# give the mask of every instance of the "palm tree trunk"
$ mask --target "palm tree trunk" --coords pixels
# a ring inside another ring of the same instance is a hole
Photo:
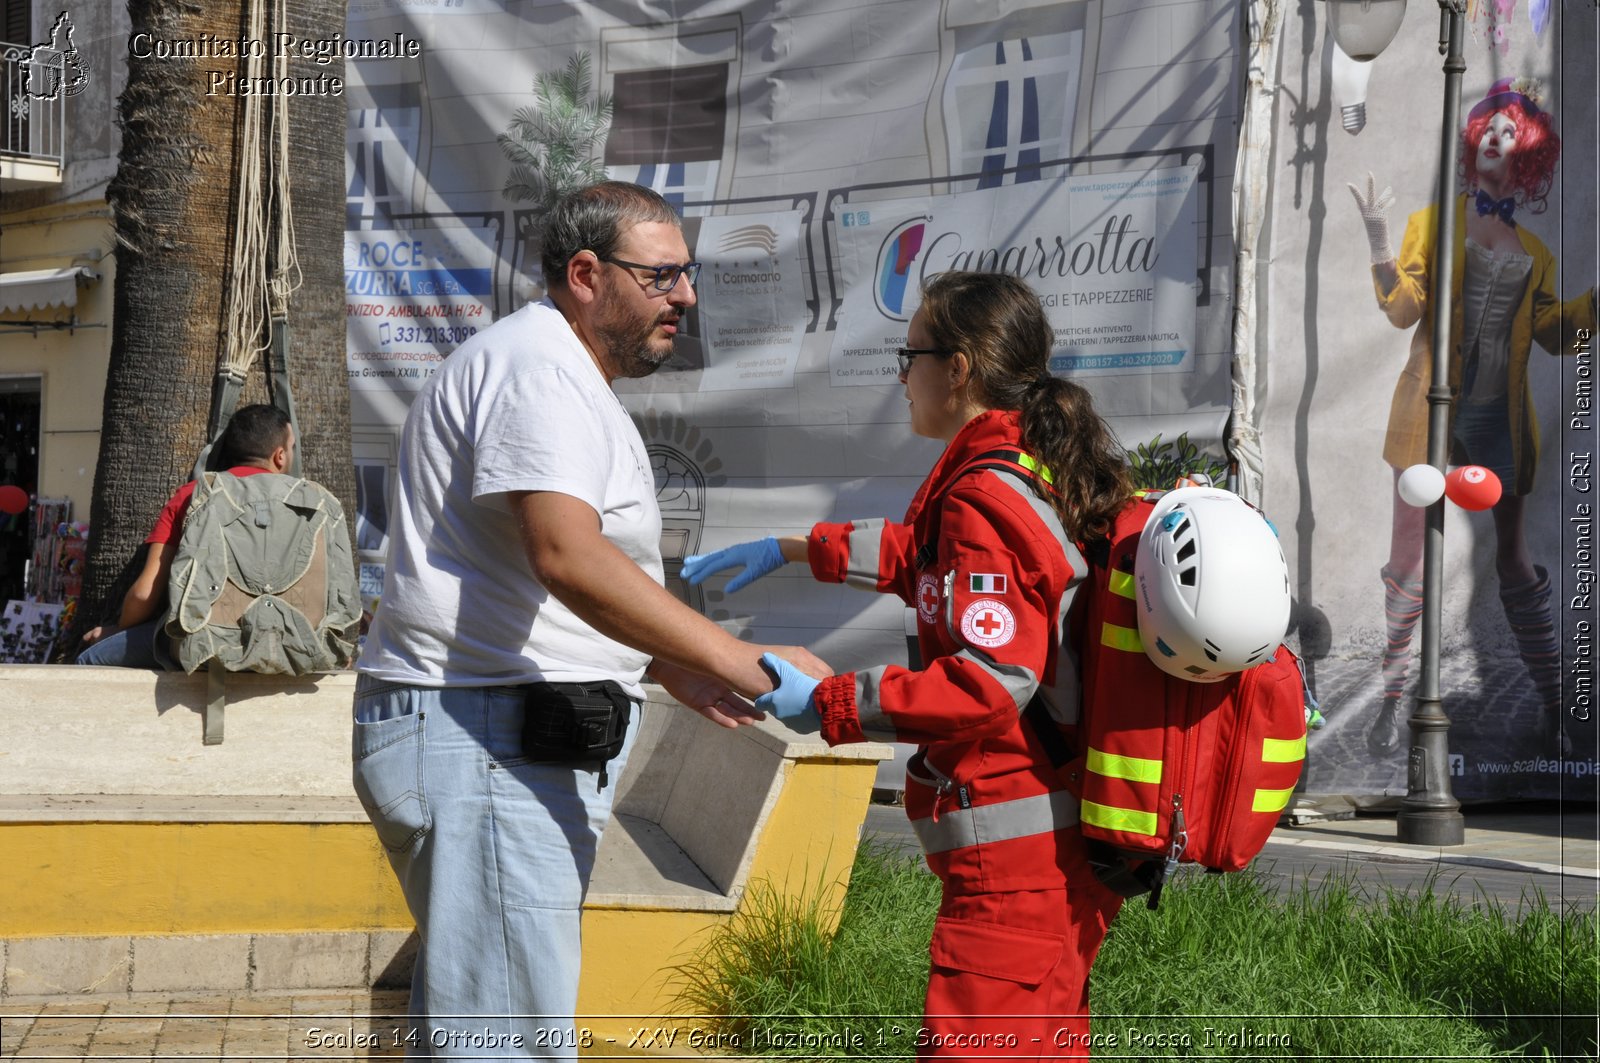
[[[205,437],[219,357],[238,194],[240,96],[208,93],[208,70],[244,70],[235,60],[140,59],[130,54],[127,84],[119,101],[122,145],[117,174],[108,188],[118,246],[113,330],[91,516],[91,534],[83,592],[69,647],[87,627],[116,615],[141,544],[171,492],[187,480]],[[304,283],[290,301],[290,365],[300,422],[302,473],[331,488],[353,514],[354,489],[344,351],[342,256],[345,103],[341,96],[294,96],[290,106],[292,206]],[[128,0],[133,31],[166,40],[238,39],[245,33],[241,0]],[[294,0],[284,31],[315,39],[344,31],[345,0]],[[267,401],[263,363],[259,363],[239,402]],[[342,61],[323,68],[296,59],[291,76],[343,75]]]
[[[322,483],[339,498],[354,531],[355,483],[350,422],[343,258],[345,216],[347,99],[342,95],[296,95],[290,113],[292,201],[297,250],[303,283],[290,300],[290,371],[300,424],[302,475]],[[345,32],[347,0],[289,0],[287,30],[301,38],[323,39]],[[323,67],[306,58],[290,63],[289,75],[298,78],[345,78],[342,57]]]

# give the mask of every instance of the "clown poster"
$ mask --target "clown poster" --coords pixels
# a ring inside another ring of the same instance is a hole
[[[1328,104],[1317,127],[1278,125],[1279,157],[1314,139],[1318,158],[1279,184],[1272,205],[1282,257],[1271,272],[1275,297],[1303,303],[1305,316],[1273,315],[1270,345],[1280,351],[1265,447],[1287,458],[1268,468],[1266,502],[1285,535],[1297,600],[1298,634],[1329,725],[1311,737],[1305,790],[1382,802],[1403,798],[1419,773],[1412,722],[1423,688],[1425,612],[1431,603],[1439,613],[1438,689],[1448,731],[1447,784],[1457,799],[1470,802],[1519,797],[1593,799],[1597,761],[1593,698],[1594,628],[1592,337],[1596,322],[1596,174],[1594,41],[1564,49],[1552,8],[1475,4],[1469,23],[1456,128],[1439,136],[1445,85],[1425,22],[1438,21],[1433,10],[1411,10],[1394,43],[1376,60],[1356,63],[1327,36],[1285,41],[1321,57],[1303,75]],[[1442,498],[1440,575],[1431,586],[1425,572],[1428,505]],[[1432,424],[1429,394],[1442,356],[1444,414]],[[1446,262],[1437,253],[1441,219],[1448,212]],[[1442,470],[1430,465],[1434,445],[1446,455]],[[1435,313],[1448,329],[1442,351]]]

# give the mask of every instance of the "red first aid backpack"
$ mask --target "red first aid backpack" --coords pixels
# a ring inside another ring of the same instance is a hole
[[[1069,614],[1083,685],[1080,720],[1075,730],[1064,732],[1037,698],[1023,713],[1080,803],[1080,823],[1097,876],[1126,897],[1148,893],[1154,909],[1164,882],[1179,863],[1195,863],[1215,871],[1240,871],[1259,853],[1293,795],[1305,758],[1307,727],[1304,677],[1297,657],[1282,644],[1268,661],[1214,683],[1185,682],[1159,669],[1144,652],[1138,629],[1134,562],[1140,537],[1161,491],[1137,495],[1121,510],[1108,537],[1082,548],[1091,568]],[[1050,488],[1036,460],[1009,447],[979,456],[957,475],[984,469],[1004,471]]]
[[[1084,682],[1078,751],[1065,766],[1070,787],[1080,798],[1081,831],[1091,844],[1091,859],[1103,880],[1129,896],[1150,891],[1154,908],[1162,882],[1179,863],[1192,862],[1217,871],[1240,871],[1259,853],[1295,791],[1304,761],[1307,737],[1303,675],[1296,655],[1281,644],[1269,661],[1214,683],[1187,682],[1163,672],[1146,656],[1139,637],[1133,568],[1137,545],[1158,494],[1134,498],[1120,513],[1109,537],[1085,551],[1092,569],[1074,607],[1074,633]]]

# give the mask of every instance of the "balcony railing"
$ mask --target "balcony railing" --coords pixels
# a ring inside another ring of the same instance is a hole
[[[75,54],[48,47],[0,42],[0,155],[61,166],[64,157],[66,97],[75,89]]]

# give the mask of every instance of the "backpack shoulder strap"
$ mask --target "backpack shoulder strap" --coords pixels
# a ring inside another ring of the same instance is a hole
[[[217,445],[236,407],[245,379],[234,370],[223,368],[218,371],[213,386],[213,401],[208,420],[207,441],[201,449],[191,474],[191,480],[199,481],[207,468],[214,468],[214,460],[220,461]]]
[[[201,449],[190,478],[196,480],[209,468],[220,472],[221,457],[217,446],[238,405],[245,379],[237,370],[223,365],[216,373],[212,391],[212,404],[208,418],[207,441]],[[290,379],[287,354],[287,322],[275,317],[271,324],[271,338],[265,357],[270,401],[288,417],[296,439],[301,437]],[[289,474],[299,476],[301,450],[297,445],[292,452]]]
[[[212,659],[207,666],[206,700],[202,712],[202,740],[204,745],[217,745],[223,743],[226,699],[226,671],[220,660]]]
[[[958,470],[949,480],[939,494],[926,502],[932,519],[928,537],[919,547],[915,556],[916,568],[923,569],[936,559],[940,514],[938,502],[969,474],[982,471],[993,471],[1010,473],[1040,485],[1048,492],[1052,492],[1050,471],[1034,458],[1017,447],[1004,447],[991,450],[976,456]]]
[[[950,486],[970,472],[988,470],[1010,472],[1038,485],[1047,493],[1054,494],[1053,475],[1049,469],[1031,455],[1016,447],[1003,447],[991,450],[977,456],[970,461],[952,478]]]
[[[1125,550],[1115,549],[1142,528],[1145,511],[1135,508],[1141,496],[1137,496],[1119,514],[1108,535],[1083,544],[1081,552],[1089,566],[1085,586],[1080,593],[1081,613],[1076,605],[1073,613],[1081,618],[1073,625],[1080,661],[1081,679],[1084,684],[1083,709],[1087,720],[1095,661],[1107,615],[1107,595],[1120,593],[1131,598],[1131,583],[1127,578],[1130,574],[1116,569]],[[1055,767],[1061,768],[1076,756],[1043,704],[1035,697],[1023,713]]]
[[[288,323],[285,317],[273,317],[270,327],[270,341],[265,357],[268,373],[268,385],[271,401],[288,417],[296,439],[300,439],[300,429],[290,379],[288,360]],[[298,478],[301,472],[301,448],[296,445],[291,454],[291,463],[287,473]]]

